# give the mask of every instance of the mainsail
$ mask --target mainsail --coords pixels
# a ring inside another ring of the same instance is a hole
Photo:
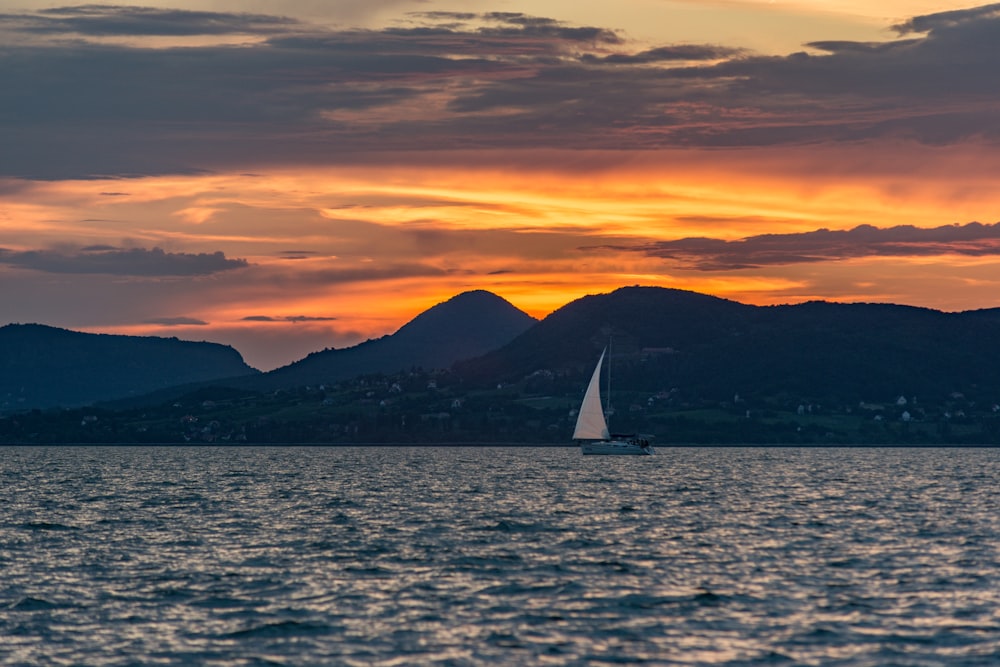
[[[600,381],[602,365],[606,353],[606,349],[601,355],[587,389],[579,412],[573,437],[576,440],[607,440],[610,436],[601,402],[600,391]]]

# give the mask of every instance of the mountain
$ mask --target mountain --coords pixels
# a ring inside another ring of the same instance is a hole
[[[591,371],[600,351],[611,342],[614,354],[619,357],[646,348],[682,349],[708,347],[717,344],[754,315],[755,307],[690,291],[651,287],[627,287],[607,294],[591,295],[578,299],[555,311],[530,330],[505,346],[483,356],[458,364],[457,369],[466,379],[488,383],[511,380],[542,369],[559,373]]]
[[[180,384],[259,373],[246,364],[236,349],[215,343],[182,341],[175,338],[142,337],[83,333],[36,324],[10,324],[0,328],[0,413],[36,408],[86,405],[94,402],[137,395]]]
[[[457,361],[478,356],[503,345],[536,324],[536,320],[495,294],[480,289],[460,294],[423,312],[393,334],[348,348],[324,350],[310,354],[306,358],[260,376],[239,381],[239,386],[258,390],[284,388],[333,382],[371,373],[390,373],[417,367],[429,370],[448,368]]]
[[[638,391],[676,390],[687,396],[722,401],[741,395],[786,395],[794,398],[845,402],[894,398],[900,395],[938,397],[954,392],[982,394],[983,399],[1000,402],[1000,312],[994,310],[953,313],[890,304],[810,302],[794,305],[758,307],[687,291],[650,287],[628,287],[606,294],[583,297],[552,313],[529,331],[495,351],[457,365],[456,372],[466,381],[483,385],[520,379],[540,369],[583,380],[591,370],[602,348],[611,341],[616,386]]]
[[[412,443],[473,442],[570,443],[575,411],[601,349],[610,344],[615,429],[656,435],[658,442],[716,444],[1000,444],[1000,308],[954,313],[891,304],[810,302],[794,305],[758,307],[687,291],[640,286],[577,299],[537,323],[503,300],[484,292],[465,293],[424,313],[392,335],[347,349],[322,351],[270,374],[169,388],[128,402],[57,412],[20,413],[15,419],[0,419],[0,443],[120,442],[177,443]],[[40,363],[38,376],[73,377],[66,360],[57,373]],[[0,334],[0,351],[11,346]],[[264,391],[278,386],[296,391]],[[357,376],[385,373],[379,378]]]

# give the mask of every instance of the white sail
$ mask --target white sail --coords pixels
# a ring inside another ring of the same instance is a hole
[[[600,391],[600,379],[602,366],[606,350],[601,355],[587,389],[578,416],[573,439],[578,440],[607,440],[610,436],[601,402]]]

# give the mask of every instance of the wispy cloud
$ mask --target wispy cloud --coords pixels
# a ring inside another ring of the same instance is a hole
[[[336,317],[312,316],[301,315],[289,316],[279,316],[255,315],[241,318],[241,321],[254,322],[290,322],[294,323],[305,322],[325,322],[338,320]]]
[[[169,317],[151,318],[143,321],[143,324],[150,324],[169,327],[178,326],[206,326],[209,324],[205,321],[200,319],[181,316],[176,317]]]
[[[177,36],[239,34],[273,34],[301,26],[300,22],[287,17],[257,14],[198,11],[117,5],[103,5],[92,4],[45,9],[33,14],[1,14],[0,21],[15,24],[21,31],[50,34],[74,33],[87,36]]]
[[[624,64],[638,64],[667,63],[675,61],[702,61],[728,59],[737,56],[751,55],[744,49],[712,45],[693,45],[685,44],[659,47],[632,54],[624,53],[615,53],[604,56],[584,53],[581,57],[581,61],[589,63]]]
[[[71,251],[49,250],[37,250],[17,251],[0,248],[0,263],[41,272],[67,274],[101,274],[127,276],[161,277],[174,276],[198,276],[247,267],[248,261],[241,259],[229,259],[221,252],[192,254],[186,253],[168,253],[159,248],[146,249],[142,248],[122,249],[105,245],[94,245]]]
[[[280,258],[288,260],[296,260],[307,259],[318,255],[317,252],[309,250],[286,250],[279,253]]]
[[[963,225],[949,225],[932,228],[919,228],[907,225],[885,228],[863,225],[844,231],[818,230],[801,233],[758,235],[734,241],[709,238],[689,238],[628,246],[608,246],[616,250],[630,250],[673,261],[685,268],[707,271],[728,270],[873,257],[924,257],[954,254],[969,256],[1000,256],[1000,223],[988,224],[973,222]]]

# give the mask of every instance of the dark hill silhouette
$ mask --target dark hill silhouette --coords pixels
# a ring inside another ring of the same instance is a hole
[[[368,374],[452,368],[450,381],[460,392],[517,382],[540,370],[553,373],[538,376],[521,388],[571,399],[581,391],[601,349],[611,340],[616,391],[634,392],[636,401],[669,391],[673,405],[731,404],[736,394],[760,404],[794,406],[800,401],[840,405],[846,409],[861,402],[888,402],[901,395],[937,402],[940,407],[957,391],[981,406],[1000,403],[1000,309],[954,313],[888,304],[810,302],[796,305],[756,307],[689,291],[635,286],[576,300],[537,322],[498,296],[481,291],[465,293],[427,310],[393,334],[346,349],[319,351],[298,362],[266,374],[254,374],[231,348],[173,340],[91,335],[38,326],[8,326],[0,329],[0,401],[4,411],[53,405],[73,405],[145,395],[117,406],[171,402],[175,397],[215,385],[251,392],[334,383]],[[554,379],[546,386],[537,377]]]
[[[231,347],[213,343],[182,341],[175,338],[142,337],[83,333],[36,324],[12,324],[0,327],[0,413],[57,406],[80,406],[100,401],[138,395],[179,384],[259,373],[244,363],[240,354]]]
[[[349,348],[329,349],[310,354],[306,358],[257,377],[240,381],[239,386],[258,390],[284,388],[332,382],[372,373],[390,373],[417,367],[428,370],[448,368],[457,361],[478,356],[503,345],[535,324],[536,320],[495,294],[480,289],[460,294],[423,312],[393,334],[365,342]]]
[[[611,340],[616,428],[654,434],[678,443],[877,444],[1000,444],[1000,308],[956,313],[888,304],[812,302],[761,308],[692,292],[634,286],[576,300],[537,323],[501,299],[487,293],[464,294],[427,311],[392,335],[343,350],[326,350],[268,375],[171,387],[135,399],[79,411],[27,414],[0,420],[0,440],[7,442],[428,442],[568,442],[572,429],[571,409],[576,407],[600,351]],[[9,367],[43,387],[56,377],[64,390],[113,366],[129,366],[129,356],[119,352],[95,367],[82,363],[94,349],[74,349],[76,333],[40,328],[43,336],[65,337],[28,357],[0,356],[5,381]],[[73,354],[56,369],[44,355],[54,347]],[[430,373],[409,374],[416,365],[428,370],[451,367],[429,388]],[[392,376],[362,384],[342,381],[376,373]],[[29,336],[31,329],[5,328],[1,334]],[[194,424],[179,419],[193,410],[201,420]],[[12,346],[0,335],[0,353]],[[476,346],[494,350],[474,357]],[[24,396],[38,387],[25,381]]]
[[[757,307],[695,293],[661,288],[632,287],[579,299],[552,313],[529,331],[492,353],[456,365],[456,370],[467,382],[483,384],[517,380],[541,369],[585,379],[602,348],[612,339],[616,387],[646,392],[677,388],[686,395],[723,401],[739,395],[785,395],[829,401],[885,400],[899,395],[939,397],[953,391],[972,392],[1000,401],[1000,312],[993,310],[953,313],[887,304],[810,302],[796,305]]]
[[[457,370],[468,378],[489,383],[498,380],[510,380],[539,369],[580,372],[592,368],[601,349],[613,339],[615,355],[633,354],[645,348],[680,348],[716,344],[753,314],[754,307],[690,291],[651,287],[626,287],[607,294],[591,295],[574,301],[555,311],[530,330],[507,345],[482,357],[459,364]]]

